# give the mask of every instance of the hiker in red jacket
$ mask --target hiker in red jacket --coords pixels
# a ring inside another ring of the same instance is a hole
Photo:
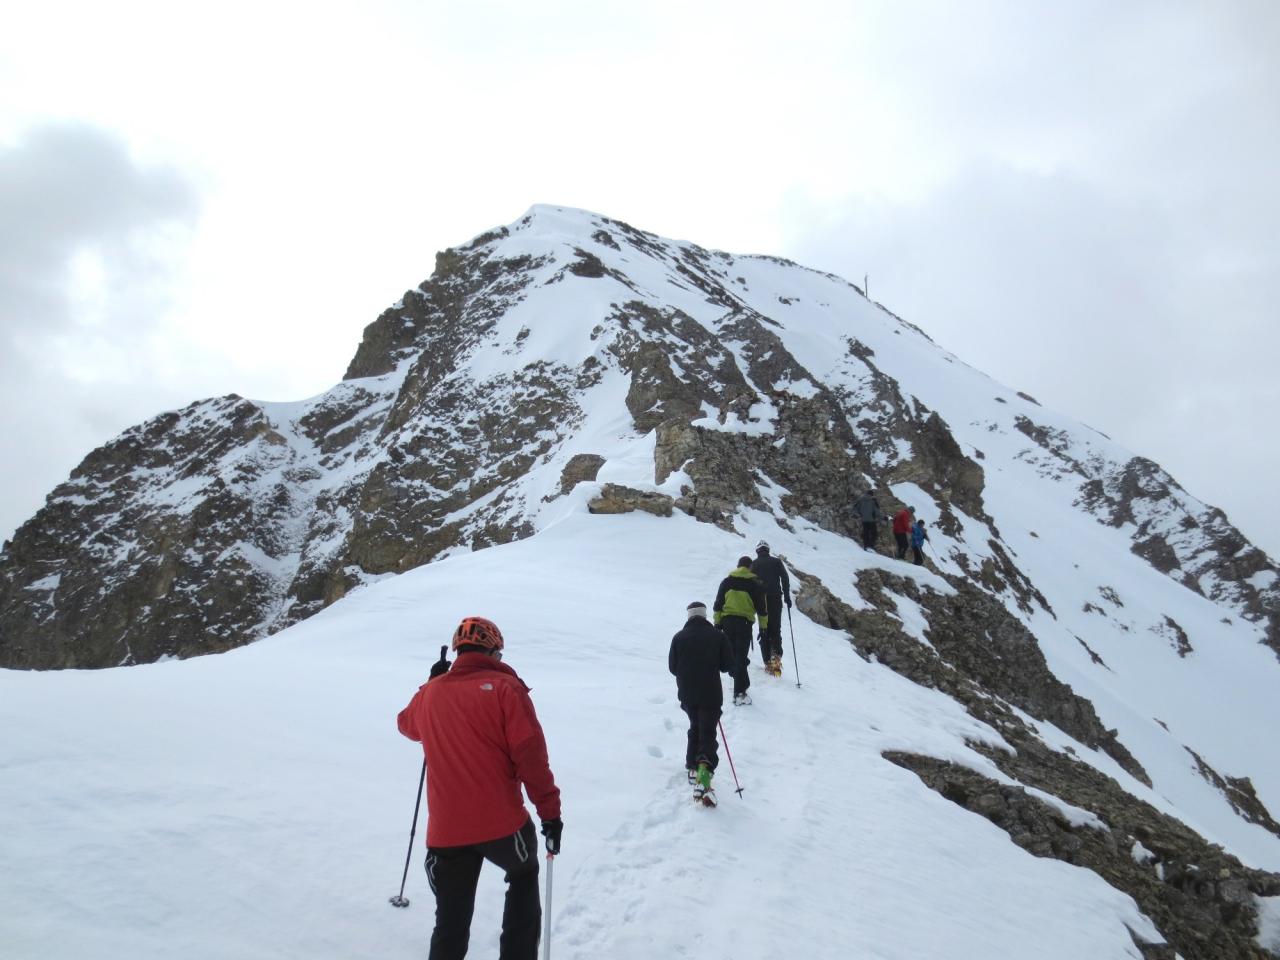
[[[537,809],[549,856],[559,853],[562,828],[560,796],[550,768],[544,736],[526,687],[514,670],[502,663],[503,638],[497,627],[485,618],[464,618],[453,636],[452,649],[458,654],[451,668],[425,683],[398,717],[398,728],[405,737],[422,743],[427,767],[427,875],[436,900],[436,918],[428,960],[461,960],[467,952],[476,888],[484,859],[506,871],[507,890],[500,943],[500,960],[536,960],[541,921],[536,834],[520,793],[521,784]]]
[[[909,545],[914,522],[914,507],[905,507],[893,516],[892,529],[896,544],[896,557],[901,560],[905,559]]]

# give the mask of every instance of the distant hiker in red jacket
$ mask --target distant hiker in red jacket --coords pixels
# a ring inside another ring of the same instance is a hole
[[[464,618],[453,636],[452,648],[458,655],[451,668],[425,683],[398,717],[399,732],[423,746],[427,769],[427,875],[436,900],[436,918],[428,960],[461,960],[467,952],[477,882],[484,859],[506,871],[507,890],[500,944],[500,960],[536,960],[541,923],[536,832],[521,796],[521,784],[537,809],[549,856],[559,853],[562,828],[560,795],[549,766],[544,736],[526,687],[514,670],[502,663],[503,638],[497,627],[485,618]]]
[[[914,507],[905,507],[893,516],[892,529],[896,544],[896,558],[901,560],[906,558],[914,523]]]

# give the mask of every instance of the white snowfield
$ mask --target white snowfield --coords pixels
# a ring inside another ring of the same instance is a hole
[[[478,612],[494,619],[507,635],[507,660],[531,686],[564,798],[565,845],[554,870],[553,956],[571,958],[977,957],[1138,957],[1127,930],[1158,939],[1133,902],[1087,871],[1025,854],[1001,831],[931,792],[912,774],[880,758],[882,749],[916,750],[991,770],[963,739],[999,740],[950,700],[860,659],[840,634],[795,620],[801,688],[790,653],[781,680],[752,667],[754,706],[726,709],[724,727],[744,793],[737,797],[727,760],[717,773],[718,810],[695,807],[684,774],[685,723],[665,661],[689,600],[709,600],[744,542],[688,518],[596,517],[579,513],[526,541],[453,558],[374,585],[275,637],[224,655],[102,672],[0,673],[0,721],[10,734],[0,747],[3,871],[0,876],[0,936],[6,958],[419,958],[425,955],[434,907],[422,868],[424,823],[419,825],[403,912],[386,904],[399,887],[421,761],[420,747],[400,737],[394,723],[460,617]],[[484,871],[473,929],[472,956],[496,956],[503,886],[498,870]]]
[[[789,633],[781,680],[751,665],[753,706],[726,709],[724,727],[744,792],[739,798],[722,752],[715,811],[694,806],[684,774],[685,725],[665,656],[690,600],[712,601],[718,582],[760,538],[853,607],[865,606],[851,582],[859,569],[877,565],[942,593],[952,588],[930,571],[873,554],[802,519],[782,517],[783,488],[760,476],[760,494],[771,510],[738,513],[737,536],[685,516],[590,516],[586,503],[607,481],[677,495],[686,475],[654,479],[655,434],[637,435],[624,402],[629,380],[591,334],[613,304],[638,299],[680,308],[715,335],[728,318],[662,260],[682,245],[616,250],[591,238],[600,220],[584,212],[537,206],[496,243],[497,256],[557,256],[539,270],[564,276],[512,307],[467,357],[458,375],[483,382],[537,359],[577,367],[594,355],[607,372],[581,401],[583,416],[562,446],[504,492],[538,532],[524,541],[447,558],[361,588],[313,618],[248,647],[217,656],[104,671],[0,674],[0,958],[425,958],[434,905],[422,869],[424,823],[419,824],[403,911],[386,904],[399,889],[422,751],[397,733],[394,722],[463,615],[489,616],[507,635],[507,661],[531,685],[564,801],[564,851],[556,861],[552,957],[591,960],[834,958],[1140,958],[1134,939],[1163,939],[1130,899],[1087,870],[1025,853],[1000,829],[944,799],[880,754],[897,749],[955,761],[1004,780],[966,741],[1003,742],[950,699],[858,657],[844,636],[794,614],[800,688]],[[1014,426],[1019,415],[1055,432],[1063,456],[1106,478],[1132,456],[1093,431],[1036,405],[967,366],[836,278],[762,257],[726,257],[715,262],[743,302],[773,319],[788,350],[826,386],[863,396],[872,370],[848,351],[849,336],[872,348],[874,366],[938,415],[985,471],[984,503],[1005,546],[1054,611],[1010,609],[1034,632],[1053,672],[1089,700],[1153,779],[1151,789],[1051,725],[1031,720],[1049,746],[1074,753],[1252,866],[1280,871],[1280,839],[1240,817],[1198,770],[1190,748],[1222,776],[1250,778],[1263,805],[1280,817],[1280,768],[1272,742],[1280,723],[1280,664],[1228,585],[1201,580],[1206,600],[1132,553],[1133,527],[1106,527],[1077,504],[1083,479]],[[933,528],[939,508],[918,486],[894,487],[930,525],[930,555],[951,575],[989,555],[993,530],[964,514],[960,539]],[[503,881],[491,866],[481,878],[470,956],[496,956]],[[701,426],[769,435],[776,409],[762,401],[746,421],[707,410]],[[557,498],[562,467],[577,452],[606,457],[597,479]],[[306,404],[262,404],[301,461],[316,457],[292,423]],[[562,272],[580,246],[631,282]],[[918,604],[897,598],[904,631],[926,645],[928,625]],[[1179,490],[1158,521],[1205,515],[1207,507]],[[1262,942],[1280,946],[1280,909],[1264,904]],[[350,459],[316,483],[336,485],[368,466]],[[362,385],[389,400],[405,370]],[[1098,828],[1095,817],[1041,794],[1084,828]],[[808,396],[812,383],[757,384]],[[1198,548],[1191,538],[1176,547],[1185,564]],[[1186,633],[1183,655],[1169,617]]]

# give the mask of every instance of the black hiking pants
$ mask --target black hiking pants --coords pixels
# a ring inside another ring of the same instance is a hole
[[[699,762],[706,762],[711,770],[715,770],[718,764],[717,726],[721,715],[721,706],[695,706],[680,704],[690,721],[686,755],[686,769],[696,769]]]
[[[913,559],[913,563],[917,565],[923,565],[924,561],[924,555],[921,546],[917,546],[913,544],[912,547]]]
[[[767,664],[774,657],[782,658],[781,624],[783,615],[782,593],[767,593],[766,598],[766,616],[767,627],[761,630],[760,643],[762,661]]]
[[[541,921],[541,911],[538,884],[537,835],[531,818],[518,832],[503,838],[461,847],[428,847],[426,870],[436,901],[436,919],[430,945],[429,960],[461,960],[467,953],[476,889],[483,861],[488,860],[506,871],[507,889],[500,941],[499,960],[537,960]]]
[[[896,543],[896,558],[900,560],[905,559],[909,545],[909,534],[894,532],[894,536]]]
[[[735,666],[732,674],[734,683],[733,688],[734,696],[745,693],[750,685],[747,668],[749,661],[749,649],[751,642],[751,621],[743,617],[732,615],[722,617],[720,627],[728,639],[735,659]]]
[[[878,537],[879,525],[876,521],[864,521],[862,523],[862,544],[864,549],[871,550],[875,549]]]

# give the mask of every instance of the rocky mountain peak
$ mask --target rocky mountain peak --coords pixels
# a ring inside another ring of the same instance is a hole
[[[737,256],[658,236],[586,211],[536,205],[518,220],[437,255],[434,272],[369,324],[342,382],[302,403],[262,403],[227,395],[157,416],[90,454],[0,552],[0,666],[15,668],[109,667],[229,650],[308,617],[367,584],[452,555],[530,537],[571,515],[642,512],[674,527],[690,518],[750,542],[762,535],[781,545],[796,582],[796,609],[813,624],[842,632],[856,653],[953,699],[1010,743],[1010,755],[986,747],[1005,784],[937,758],[898,751],[886,756],[953,801],[988,818],[1029,851],[1095,868],[1152,910],[1184,956],[1240,955],[1256,917],[1242,897],[1276,895],[1280,879],[1245,866],[1161,810],[1145,789],[1182,790],[1185,800],[1228,808],[1235,837],[1280,841],[1272,808],[1280,784],[1259,777],[1224,725],[1172,726],[1163,714],[1217,702],[1196,670],[1249,680],[1280,666],[1280,571],[1217,510],[1194,499],[1157,465],[973,370],[844,280],[773,257]],[[1051,793],[1164,850],[1180,878],[1200,863],[1223,879],[1202,891],[1173,890],[1116,840],[1087,836],[1023,787]],[[911,505],[930,533],[922,566],[893,556],[891,545],[864,553],[854,501],[871,489],[886,516]],[[1168,750],[1196,779],[1168,781]]]

